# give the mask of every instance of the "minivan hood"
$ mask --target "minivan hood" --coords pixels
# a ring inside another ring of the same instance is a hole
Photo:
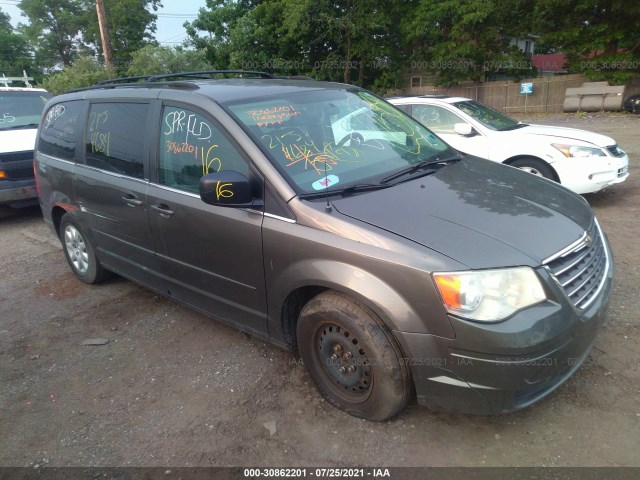
[[[37,128],[31,128],[27,129],[4,129],[0,130],[0,153],[15,152],[30,151],[34,150]]]
[[[512,131],[516,134],[536,135],[554,137],[560,140],[575,140],[590,143],[602,147],[610,146],[616,143],[612,138],[599,134],[579,129],[540,125],[529,125]]]
[[[443,167],[437,173],[405,182],[389,188],[333,200],[333,206],[339,213],[396,234],[443,254],[473,269],[521,265],[539,266],[544,260],[579,239],[594,219],[592,210],[582,198],[557,184],[514,168],[468,156],[460,162]]]

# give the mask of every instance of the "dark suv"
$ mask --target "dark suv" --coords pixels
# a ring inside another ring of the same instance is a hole
[[[71,268],[83,282],[95,283],[111,271],[227,323],[299,353],[321,393],[330,403],[355,416],[378,421],[401,411],[415,391],[419,403],[438,409],[497,414],[523,408],[552,392],[578,368],[590,351],[605,314],[614,267],[607,240],[586,201],[557,184],[510,167],[456,152],[420,123],[374,95],[354,86],[297,79],[280,79],[254,72],[238,73],[243,78],[204,79],[219,72],[198,72],[109,83],[53,98],[48,104],[38,133],[36,169],[43,215],[61,240]]]

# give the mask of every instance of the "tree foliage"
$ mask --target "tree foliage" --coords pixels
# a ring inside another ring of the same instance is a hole
[[[126,72],[127,76],[139,76],[157,74],[168,74],[173,72],[196,71],[211,69],[213,68],[208,62],[204,51],[186,50],[179,48],[166,47],[149,45],[133,53],[132,59]]]
[[[154,38],[157,17],[156,12],[161,0],[104,0],[108,27],[113,55],[113,62],[117,70],[125,71],[133,53],[147,45],[156,43]],[[98,53],[102,56],[102,47],[95,5],[95,0],[83,0],[85,13],[83,23],[83,37],[86,42],[95,46]]]
[[[45,78],[42,83],[43,88],[54,94],[60,94],[72,89],[80,88],[92,85],[103,79],[114,78],[114,74],[105,69],[103,65],[91,57],[81,56],[70,66],[66,67],[61,71],[50,75]]]
[[[268,70],[287,75],[309,75],[321,79],[346,81],[371,86],[377,78],[384,78],[387,83],[394,75],[383,75],[390,64],[405,56],[399,31],[396,27],[416,0],[395,1],[387,0],[275,0],[266,1],[235,0],[208,0],[206,8],[201,9],[197,19],[185,24],[192,46],[205,50],[210,61],[218,68],[238,68]]]
[[[10,21],[10,17],[0,9],[0,73],[9,76],[14,76],[21,75],[23,70],[31,71],[33,67],[33,60],[30,55],[28,42],[24,36],[16,33]]]
[[[510,43],[515,38],[537,39],[542,53],[567,53],[570,70],[620,83],[640,74],[640,3],[621,0],[393,0],[208,0],[194,21],[185,23],[189,45],[196,51],[158,48],[153,37],[160,0],[104,0],[117,73],[155,73],[207,65],[220,69],[266,70],[283,75],[307,75],[320,79],[358,84],[379,91],[402,86],[411,73],[430,74],[435,84],[448,85],[467,80],[477,81],[494,78],[516,78],[536,75],[528,56]],[[94,0],[21,0],[19,5],[29,20],[29,24],[20,26],[21,39],[0,16],[0,61],[14,69],[27,64],[31,52],[35,52],[36,63],[44,67],[70,66],[78,56],[97,57],[101,52]]]
[[[66,66],[70,65],[78,51],[85,46],[80,33],[85,12],[78,0],[21,0],[19,7],[30,21],[27,25],[21,25],[20,31],[36,48],[36,58],[38,63],[51,66],[59,62]]]
[[[39,64],[49,68],[57,65],[70,66],[75,58],[82,55],[89,56],[102,53],[102,49],[94,0],[21,0],[19,7],[28,19],[28,24],[21,26],[20,31],[36,49],[36,58]],[[105,0],[105,7],[107,14],[107,24],[110,34],[114,63],[121,71],[125,70],[133,52],[138,50],[146,45],[156,43],[153,38],[156,28],[157,10],[161,0]]]
[[[567,54],[570,71],[584,73],[593,79],[606,80],[620,84],[624,83],[633,77],[640,76],[640,3],[636,1],[618,0],[537,0],[534,17],[538,19],[538,29],[543,34],[541,40],[546,45],[553,45],[553,51]]]

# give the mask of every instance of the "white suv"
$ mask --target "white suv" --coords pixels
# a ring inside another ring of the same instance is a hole
[[[583,130],[521,123],[487,106],[467,98],[435,95],[431,96],[401,97],[387,99],[392,103],[425,125],[453,147],[462,152],[513,166],[556,181],[579,194],[597,192],[608,186],[622,182],[628,177],[628,157],[612,138]]]
[[[20,207],[38,203],[33,170],[33,154],[38,124],[45,104],[51,96],[45,89],[31,88],[0,87],[0,205],[8,205],[14,207]]]

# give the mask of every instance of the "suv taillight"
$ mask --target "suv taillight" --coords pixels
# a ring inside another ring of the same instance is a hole
[[[37,194],[40,195],[40,191],[39,189],[37,175],[36,170],[37,172],[37,166],[34,158],[33,166],[35,183]]]

